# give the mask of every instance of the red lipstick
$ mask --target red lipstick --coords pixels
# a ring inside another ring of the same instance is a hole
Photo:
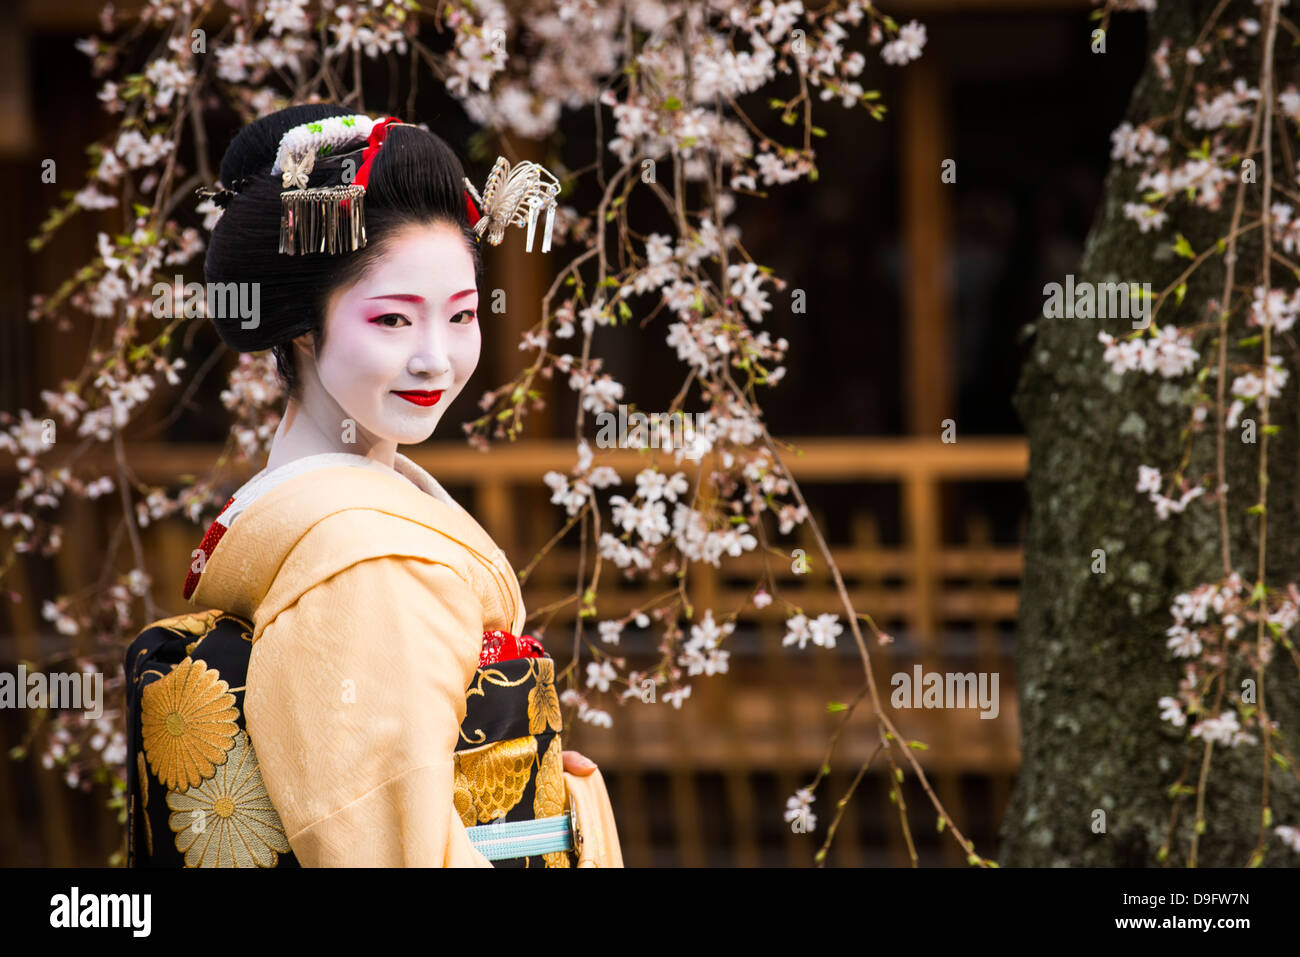
[[[394,394],[399,396],[407,401],[420,406],[433,406],[440,400],[443,390],[429,391],[414,390],[408,391],[396,391],[395,389]]]

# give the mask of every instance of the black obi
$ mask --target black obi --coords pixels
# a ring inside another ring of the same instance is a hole
[[[138,635],[126,652],[127,703],[128,867],[298,867],[279,816],[267,794],[245,724],[243,705],[253,626],[247,619],[213,610],[156,621]],[[561,757],[561,719],[551,657],[514,658],[480,666],[467,692],[466,711],[455,753],[454,806],[466,827],[563,815],[570,810]],[[570,867],[578,863],[575,851],[568,850],[491,861],[495,867]]]

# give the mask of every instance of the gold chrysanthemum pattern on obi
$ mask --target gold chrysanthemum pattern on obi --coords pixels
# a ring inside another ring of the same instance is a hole
[[[169,790],[166,800],[171,811],[169,825],[174,833],[177,850],[184,854],[186,867],[275,867],[280,854],[290,850],[283,824],[266,791],[252,744],[245,732],[239,731],[226,761],[211,778],[184,792]]]
[[[203,662],[186,657],[167,675],[145,687],[141,700],[142,737],[144,750],[150,766],[167,788],[182,791],[212,777],[218,765],[224,764],[239,732],[234,696],[216,670],[207,668]]]
[[[458,811],[467,825],[489,822],[505,816],[520,800],[530,780],[537,755],[537,740],[532,735],[493,743],[473,751],[458,752],[455,756],[457,788],[453,796]]]

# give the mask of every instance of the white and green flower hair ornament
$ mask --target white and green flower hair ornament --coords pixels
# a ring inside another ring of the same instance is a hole
[[[368,139],[376,121],[364,114],[330,117],[305,123],[288,130],[281,138],[271,173],[282,175],[282,188],[288,189],[292,186],[304,188],[316,158],[336,152],[344,145]]]

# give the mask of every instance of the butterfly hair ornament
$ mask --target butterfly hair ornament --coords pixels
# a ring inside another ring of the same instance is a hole
[[[361,113],[307,122],[289,130],[281,137],[271,174],[281,177],[281,214],[279,252],[290,255],[316,253],[339,254],[366,246],[364,198],[373,159],[383,145],[390,127],[414,125],[393,117],[376,120]],[[513,167],[505,157],[498,157],[481,196],[467,177],[463,179],[467,217],[479,241],[485,236],[494,245],[499,245],[509,225],[527,227],[526,251],[531,252],[539,212],[546,211],[541,252],[550,251],[559,180],[541,165],[526,161]],[[344,164],[343,184],[307,187],[317,158],[356,150],[365,139],[357,169]],[[195,191],[223,208],[230,202],[238,189],[204,187]]]

